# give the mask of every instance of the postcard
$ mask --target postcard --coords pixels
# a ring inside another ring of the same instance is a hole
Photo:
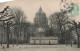
[[[80,0],[16,0],[12,1],[0,3],[0,51],[80,51]]]

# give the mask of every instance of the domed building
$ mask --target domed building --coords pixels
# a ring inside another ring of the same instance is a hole
[[[39,37],[45,36],[45,33],[44,33],[48,26],[48,21],[45,13],[42,9],[41,6],[38,11],[37,13],[36,11],[34,22],[36,29],[36,30],[35,36],[41,36]]]
[[[38,11],[37,13],[36,11],[34,22],[35,26],[34,27],[35,31],[34,29],[34,36],[31,36],[30,39],[30,44],[58,44],[58,37],[46,37],[46,32],[48,31],[46,31],[48,28],[48,21],[45,13],[42,9],[41,6]]]
[[[48,22],[45,12],[43,11],[41,7],[40,7],[38,11],[37,13],[36,11],[34,22],[37,28],[38,27],[47,28]]]

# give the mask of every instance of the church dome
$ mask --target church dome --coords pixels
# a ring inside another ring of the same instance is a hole
[[[37,15],[40,16],[38,15],[43,16],[41,15],[45,16],[46,16],[45,12],[43,11],[41,7],[40,7],[38,11],[37,13],[36,11],[36,17]]]
[[[36,12],[34,20],[34,22],[37,27],[46,28],[48,23],[48,22],[45,12],[43,11],[41,7],[40,7],[38,11],[39,12]]]
[[[44,33],[48,25],[48,21],[45,13],[42,9],[41,6],[38,11],[39,12],[36,12],[34,20],[35,28],[36,36],[45,36],[45,34]]]

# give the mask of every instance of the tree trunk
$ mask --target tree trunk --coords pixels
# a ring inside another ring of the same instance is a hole
[[[8,22],[7,24],[7,48],[9,48],[9,34],[10,28]]]
[[[70,41],[71,44],[71,48],[72,46],[72,39],[71,42]]]
[[[76,27],[77,38],[78,44],[77,43],[79,49],[80,46],[79,45],[79,36],[77,26]]]
[[[17,36],[16,42],[17,46],[18,46],[19,34],[19,29],[17,25],[15,30],[16,32],[16,38]]]
[[[15,38],[14,40],[14,34],[13,37],[13,48],[14,46],[14,42]],[[12,33],[15,34],[15,32]]]
[[[3,22],[3,26],[1,32],[1,47],[2,45],[5,34],[4,36],[4,20]]]
[[[77,38],[78,40],[78,48],[80,48],[79,39],[79,34]]]
[[[2,34],[1,36],[1,47],[2,45]]]
[[[14,37],[13,39],[13,48],[14,46]]]
[[[18,45],[18,34],[17,36],[17,47]]]

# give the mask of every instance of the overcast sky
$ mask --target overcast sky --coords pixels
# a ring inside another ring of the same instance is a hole
[[[14,0],[16,1],[8,2],[7,2],[0,4],[0,8],[2,8],[2,9],[6,6],[11,6],[12,7],[16,6],[21,8],[25,13],[27,17],[27,20],[31,22],[33,22],[33,18],[35,17],[35,13],[39,10],[40,6],[41,6],[44,12],[46,13],[47,17],[48,17],[53,13],[59,11],[60,11],[60,0]]]

